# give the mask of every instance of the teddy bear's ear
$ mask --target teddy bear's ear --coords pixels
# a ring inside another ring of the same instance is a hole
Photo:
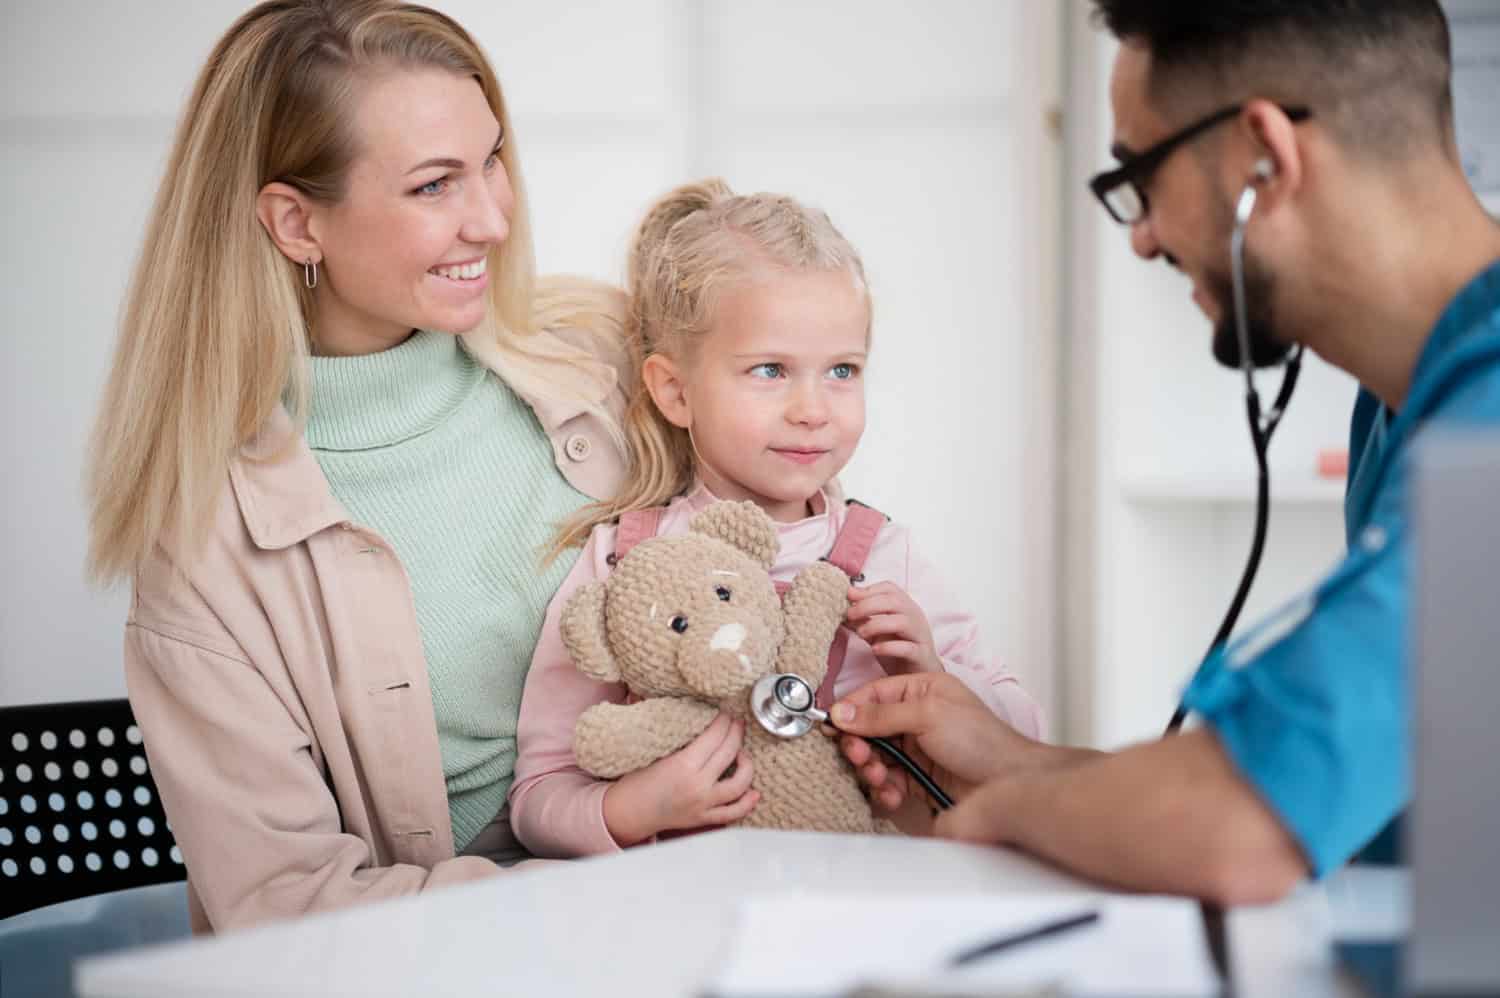
[[[721,540],[742,551],[768,571],[772,568],[780,545],[771,518],[759,507],[751,501],[717,501],[692,518],[689,530]]]
[[[622,679],[620,669],[608,647],[605,623],[605,599],[606,589],[604,583],[596,581],[584,585],[573,594],[565,605],[560,620],[561,637],[576,665],[585,675],[602,682],[616,682]]]

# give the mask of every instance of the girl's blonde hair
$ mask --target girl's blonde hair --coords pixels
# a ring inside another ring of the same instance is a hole
[[[779,269],[847,271],[856,289],[870,302],[861,256],[824,213],[781,194],[735,195],[724,181],[716,178],[680,186],[660,198],[649,210],[637,230],[628,260],[627,285],[629,308],[625,332],[630,351],[632,384],[639,385],[641,366],[656,352],[678,361],[689,357],[696,338],[710,330],[716,301],[725,289]],[[658,506],[685,492],[695,479],[694,451],[687,431],[667,421],[643,386],[631,395],[625,418],[625,436],[632,458],[626,481],[614,499],[588,505],[560,526],[552,552],[583,544],[595,526],[615,520],[624,512]]]
[[[579,280],[536,282],[531,234],[515,136],[496,77],[478,44],[451,18],[425,7],[386,0],[267,0],[245,13],[220,40],[200,73],[180,122],[124,307],[119,339],[93,436],[87,487],[91,507],[89,571],[100,582],[131,574],[169,531],[193,546],[203,541],[232,456],[264,427],[287,391],[299,426],[305,417],[312,300],[300,267],[283,257],[257,219],[256,195],[267,182],[282,181],[323,202],[343,197],[348,168],[359,151],[351,125],[361,80],[384,71],[432,66],[476,78],[506,137],[500,156],[516,194],[508,239],[490,250],[491,293],[487,319],[464,340],[522,394],[548,400],[572,399],[614,424],[600,404],[616,383],[610,354],[622,360],[623,295],[604,285]],[[568,344],[548,330],[571,326],[599,342],[592,352]]]

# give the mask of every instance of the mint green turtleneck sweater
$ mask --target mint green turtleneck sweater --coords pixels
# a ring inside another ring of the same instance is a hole
[[[462,850],[500,811],[513,778],[517,722],[524,681],[549,602],[577,555],[572,551],[541,569],[539,561],[554,525],[587,501],[557,471],[550,443],[528,405],[466,353],[451,335],[420,331],[396,348],[363,357],[313,357],[311,402],[306,438],[336,497],[358,523],[381,535],[395,550],[410,580],[430,681],[456,848]]]

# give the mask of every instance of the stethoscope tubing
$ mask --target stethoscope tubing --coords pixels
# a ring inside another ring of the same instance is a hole
[[[1249,334],[1244,269],[1245,232],[1256,202],[1255,186],[1247,184],[1236,204],[1235,220],[1230,241],[1230,257],[1234,314],[1241,366],[1246,384],[1246,416],[1257,466],[1257,504],[1251,548],[1233,598],[1209,647],[1199,665],[1199,670],[1227,642],[1237,622],[1258,572],[1266,541],[1269,513],[1269,474],[1267,454],[1270,441],[1293,394],[1299,375],[1303,347],[1295,345],[1288,356],[1281,384],[1270,411],[1262,417],[1260,398],[1255,386]],[[1174,735],[1185,721],[1188,712],[1185,699],[1180,699],[1165,729],[1164,735]]]
[[[880,749],[905,770],[927,793],[940,809],[946,810],[954,807],[954,802],[931,777],[903,751],[886,738],[875,736],[855,736],[861,738]]]

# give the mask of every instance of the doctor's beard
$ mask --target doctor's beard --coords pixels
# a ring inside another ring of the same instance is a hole
[[[1290,352],[1291,344],[1281,340],[1274,331],[1274,317],[1272,313],[1272,291],[1274,282],[1269,273],[1247,249],[1244,258],[1247,329],[1251,365],[1256,368],[1270,367],[1281,363]],[[1221,305],[1221,319],[1216,325],[1213,338],[1213,353],[1217,361],[1227,367],[1237,370],[1241,368],[1241,351],[1235,315],[1232,279],[1229,274],[1210,271],[1205,275],[1211,291]]]

